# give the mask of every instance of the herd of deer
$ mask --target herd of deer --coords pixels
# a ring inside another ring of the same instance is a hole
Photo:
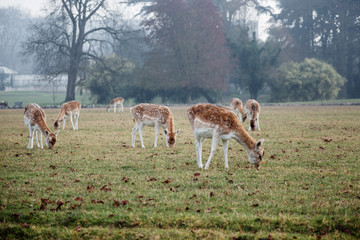
[[[207,138],[212,138],[211,150],[210,155],[205,165],[205,169],[209,168],[210,163],[220,139],[222,140],[225,162],[225,168],[229,168],[227,153],[229,140],[233,139],[243,146],[247,152],[249,161],[257,170],[264,154],[263,140],[255,141],[244,128],[241,123],[247,118],[250,120],[249,129],[254,131],[256,127],[260,130],[259,122],[260,104],[255,100],[251,99],[247,101],[244,107],[241,100],[237,98],[233,98],[230,103],[230,107],[224,107],[211,104],[196,104],[187,109],[187,116],[190,122],[195,138],[195,142],[197,158],[197,165],[203,169],[202,158],[202,143]],[[138,130],[141,143],[141,147],[145,149],[142,136],[142,130],[144,126],[148,126],[155,127],[155,136],[154,147],[157,147],[157,140],[160,126],[164,129],[165,138],[167,147],[172,147],[175,143],[179,130],[175,131],[172,113],[168,107],[154,104],[143,103],[130,108],[130,112],[133,116],[133,120],[136,124],[132,131],[132,147],[135,147],[135,138]],[[30,135],[27,149],[33,149],[34,134],[35,135],[37,146],[43,148],[42,135],[45,136],[46,145],[49,149],[53,149],[56,142],[56,138],[59,131],[53,133],[46,124],[46,118],[44,110],[37,104],[32,103],[27,105],[24,112],[24,121],[29,130]],[[77,101],[71,101],[66,103],[62,104],[60,112],[54,123],[54,127],[58,128],[63,121],[63,129],[65,129],[66,117],[69,117],[71,123],[74,130],[78,130],[78,121],[82,104]],[[107,108],[107,112],[112,106],[115,112],[118,105],[120,105],[119,112],[123,110],[124,99],[120,97],[112,100]],[[40,137],[40,145],[38,139]]]

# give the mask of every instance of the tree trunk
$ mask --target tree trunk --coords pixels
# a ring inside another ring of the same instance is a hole
[[[68,73],[68,82],[66,96],[65,102],[73,100],[75,100],[75,91],[77,75],[77,66],[73,65],[71,66],[70,67]]]
[[[253,84],[250,84],[249,88],[250,98],[251,99],[257,99],[258,93],[258,91],[257,86],[253,86]]]

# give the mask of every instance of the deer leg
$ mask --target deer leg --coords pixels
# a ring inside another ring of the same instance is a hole
[[[75,128],[77,131],[78,127],[78,121],[80,112],[79,114],[79,112],[74,115],[75,124]]]
[[[259,131],[260,131],[259,120],[259,115],[258,113],[256,123]]]
[[[40,141],[41,149],[43,149],[43,135],[41,131],[39,131],[39,135]]]
[[[41,131],[37,130],[36,130],[34,131],[36,135],[35,134],[37,145],[37,146],[41,148],[42,150],[43,148],[42,134]],[[40,138],[40,144],[39,146],[39,142],[38,138]]]
[[[70,120],[73,130],[75,130],[75,126],[73,120],[73,115],[71,112],[69,116]],[[75,118],[75,117],[74,116],[74,118]]]
[[[156,148],[157,146],[157,142],[159,131],[159,125],[156,121],[154,126],[155,130],[155,137],[154,146],[152,147]]]
[[[121,110],[123,113],[124,109],[123,104],[121,104]],[[120,113],[120,110],[119,111]]]
[[[29,127],[29,142],[27,148],[28,149],[32,149],[33,147],[33,132],[30,126]]]
[[[138,130],[138,125],[136,122],[136,124],[132,131],[132,147],[135,147],[135,143],[136,133]]]
[[[207,170],[208,169],[212,158],[216,150],[218,143],[220,139],[219,134],[214,131],[212,139],[211,150],[211,152],[207,162],[205,165],[205,170]]]
[[[227,150],[228,152],[228,140],[222,140],[223,148],[224,155],[225,161],[225,168],[229,168],[228,161]]]
[[[63,131],[65,128],[66,122],[66,118],[64,116],[63,121]]]
[[[202,159],[202,143],[204,140],[203,138],[199,137],[200,138],[196,138],[195,144],[196,150],[197,160],[197,164],[199,168],[203,168]]]
[[[38,134],[39,136],[38,131],[35,130],[34,133],[35,131],[35,140],[38,148],[39,147],[40,149],[40,146],[38,136]]]
[[[78,121],[80,113],[79,111],[75,116],[76,116],[76,119],[75,126],[78,131]]]
[[[118,105],[114,104],[114,113],[116,113],[116,106]]]
[[[141,147],[144,148],[145,148],[143,141],[142,133],[143,125],[144,127],[143,123],[140,123],[139,130],[139,135],[141,143]]]

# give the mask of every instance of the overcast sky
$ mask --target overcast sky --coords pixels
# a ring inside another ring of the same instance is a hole
[[[0,7],[7,7],[11,6],[15,7],[20,8],[23,10],[28,11],[30,12],[32,16],[39,16],[44,3],[47,0],[0,0]]]

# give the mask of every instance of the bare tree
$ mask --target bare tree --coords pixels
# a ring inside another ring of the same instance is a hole
[[[25,41],[28,34],[26,30],[31,19],[29,14],[19,9],[12,7],[6,8],[0,8],[0,65],[8,67],[20,73],[30,73],[32,66],[28,63],[32,61],[23,62],[20,55],[21,49],[21,43]]]
[[[65,102],[75,99],[75,89],[78,79],[84,76],[85,66],[92,61],[101,61],[100,55],[103,55],[100,49],[111,46],[114,40],[121,40],[126,33],[125,27],[118,14],[109,10],[106,6],[106,0],[49,0],[49,14],[42,20],[32,25],[31,30],[32,34],[27,41],[25,45],[25,52],[28,54],[34,54],[36,59],[37,69],[40,73],[51,75],[58,75],[66,72],[68,76],[68,82]]]

